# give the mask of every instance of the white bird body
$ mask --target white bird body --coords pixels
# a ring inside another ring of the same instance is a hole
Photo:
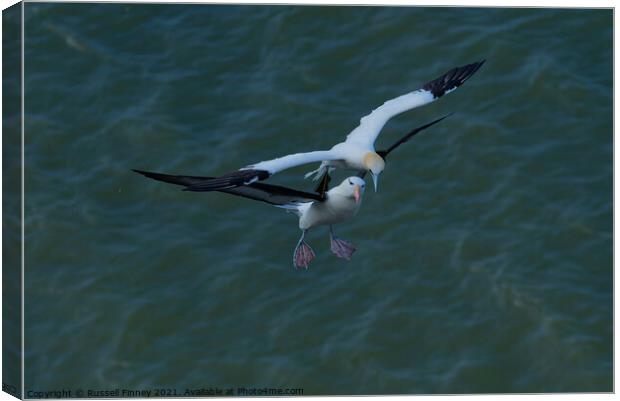
[[[343,222],[355,216],[358,212],[361,205],[361,197],[357,201],[353,192],[342,186],[349,186],[347,179],[340,186],[333,188],[326,193],[326,200],[323,202],[311,202],[300,205],[299,210],[299,225],[300,229],[305,230],[318,226],[325,225],[331,225]],[[360,191],[363,192],[363,186]],[[361,185],[357,183],[353,185]],[[358,177],[352,177],[357,178],[361,181]]]
[[[325,193],[325,199],[321,201],[294,203],[276,206],[293,212],[299,216],[299,228],[304,230],[323,225],[331,225],[343,222],[355,216],[358,212],[361,205],[361,201],[365,190],[365,183],[363,179],[354,176],[347,178],[339,185],[331,189]]]
[[[339,143],[332,147],[329,152],[335,155],[341,155],[341,157],[333,160],[325,159],[321,161],[321,164],[318,169],[308,173],[306,177],[313,175],[317,178],[324,172],[327,167],[335,168],[350,169],[360,171],[364,171],[368,169],[365,159],[368,154],[374,154],[375,152],[374,144],[366,145],[353,140],[349,141]]]
[[[293,257],[293,263],[296,268],[303,267],[307,268],[309,263],[314,259],[315,255],[313,250],[304,240],[306,232],[313,227],[324,225],[330,225],[330,234],[331,250],[336,256],[349,260],[356,249],[352,244],[335,236],[331,225],[342,222],[355,216],[359,210],[365,186],[364,180],[356,176],[346,178],[340,185],[326,192],[324,199],[320,201],[284,204],[278,206],[295,212],[299,217],[299,226],[302,231],[302,235],[295,249]]]

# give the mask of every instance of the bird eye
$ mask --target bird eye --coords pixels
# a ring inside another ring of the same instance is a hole
[[[349,184],[352,185],[354,184],[349,180]]]

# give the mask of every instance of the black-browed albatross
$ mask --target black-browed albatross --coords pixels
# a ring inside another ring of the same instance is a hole
[[[423,85],[421,89],[411,92],[388,101],[360,120],[360,125],[347,135],[345,141],[337,144],[327,151],[316,151],[292,154],[274,159],[253,164],[227,174],[204,181],[191,187],[192,190],[210,191],[241,186],[264,180],[276,173],[290,168],[309,163],[321,162],[319,168],[307,174],[306,177],[314,175],[316,180],[329,174],[333,168],[347,168],[370,173],[374,182],[375,191],[377,190],[378,176],[384,170],[385,162],[381,151],[375,151],[374,144],[383,127],[389,119],[408,110],[428,104],[453,91],[460,86],[469,78],[484,64],[485,60],[455,68],[435,79]]]
[[[344,221],[356,215],[360,207],[365,185],[364,180],[356,176],[347,178],[339,185],[321,194],[305,192],[282,186],[260,183],[256,183],[217,191],[268,203],[295,213],[299,218],[299,224],[302,234],[295,248],[293,256],[293,263],[296,268],[303,267],[307,269],[310,263],[315,257],[314,251],[304,240],[307,231],[312,228],[323,225],[330,225],[330,234],[331,250],[336,256],[349,260],[356,249],[352,244],[335,236],[333,229],[333,225]],[[206,177],[172,175],[156,173],[138,170],[133,170],[147,177],[157,180],[184,186],[190,191],[191,186],[210,178]]]

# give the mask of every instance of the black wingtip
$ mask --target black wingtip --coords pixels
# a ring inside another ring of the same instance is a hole
[[[455,114],[455,112],[451,112],[447,114],[430,122],[419,127],[415,129],[409,134],[409,138],[415,134],[438,123],[447,118]]]
[[[130,169],[133,171],[146,177],[154,180],[168,183],[177,185],[186,186],[196,185],[209,180],[214,177],[192,176],[174,175],[152,172],[136,169]]]
[[[137,169],[131,169],[131,170],[148,178],[160,181],[169,182],[171,182],[170,179],[176,177],[171,175],[164,174],[153,172],[146,171]],[[177,182],[173,182],[171,183],[175,183]]]
[[[131,169],[131,170],[148,178],[153,178],[159,173],[154,173],[142,170],[136,169]]]
[[[429,126],[439,122],[455,114],[455,112],[451,112],[439,118],[428,124]]]
[[[453,115],[455,112],[451,112],[431,122],[418,127],[414,129],[404,136],[402,138],[387,149],[378,151],[376,152],[385,160],[389,154],[390,153],[399,146],[404,143],[410,140],[414,136],[418,133],[432,126]]]
[[[441,76],[427,83],[422,88],[431,92],[435,98],[439,98],[444,95],[444,94],[453,90],[460,86],[478,71],[482,65],[487,61],[484,58],[483,60],[452,69]]]

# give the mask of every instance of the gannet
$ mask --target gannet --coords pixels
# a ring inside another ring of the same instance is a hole
[[[360,120],[360,125],[348,134],[344,142],[338,143],[329,150],[290,154],[282,157],[249,165],[238,170],[209,180],[205,180],[187,188],[191,190],[208,191],[218,190],[251,184],[258,181],[264,180],[281,171],[304,164],[316,162],[321,162],[320,166],[315,170],[308,173],[306,177],[314,175],[315,181],[322,176],[327,180],[331,170],[335,168],[346,168],[369,173],[373,178],[375,192],[377,191],[378,177],[385,168],[385,159],[382,155],[386,151],[375,151],[374,143],[383,127],[390,118],[411,109],[428,104],[453,91],[460,86],[482,66],[485,60],[455,68],[424,85],[419,89],[388,101]]]
[[[334,235],[333,225],[348,220],[358,213],[365,187],[364,179],[356,176],[347,178],[339,185],[327,191],[323,195],[300,191],[286,187],[261,183],[255,183],[243,186],[219,190],[218,191],[255,200],[262,201],[295,213],[299,218],[299,228],[303,231],[293,253],[293,265],[297,268],[303,268],[307,269],[310,263],[315,257],[314,251],[304,240],[306,233],[312,228],[329,224],[330,232],[331,251],[338,257],[349,260],[356,249],[354,245]],[[133,171],[155,180],[185,186],[190,192],[192,186],[213,178],[211,177],[185,176],[164,174],[139,170]]]

